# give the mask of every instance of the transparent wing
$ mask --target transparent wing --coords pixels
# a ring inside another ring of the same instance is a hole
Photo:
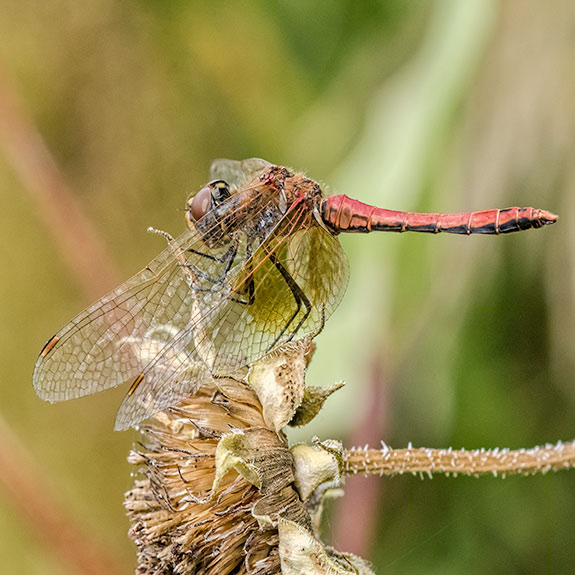
[[[218,317],[240,318],[249,302],[243,298],[243,294],[232,290],[230,282],[236,282],[235,278],[244,276],[248,250],[247,238],[238,233],[226,252],[233,248],[236,263],[228,269],[225,252],[220,254],[221,268],[217,270],[212,266],[205,266],[205,260],[211,261],[215,253],[211,249],[208,257],[202,256],[193,266],[199,272],[189,282],[190,288],[188,292],[196,296],[184,299],[181,307],[187,311],[187,321],[180,327],[173,322],[153,332],[148,331],[145,339],[135,338],[131,346],[139,358],[139,370],[134,375],[135,379],[118,412],[116,420],[116,429],[125,429],[163,409],[176,404],[206,383],[213,381],[212,374],[232,375],[247,364],[248,358],[243,354],[240,346],[226,358],[225,364],[217,362],[217,342],[214,338],[219,329],[214,319]],[[236,327],[241,333],[244,325],[240,322]],[[204,263],[204,269],[199,268],[199,263]],[[218,276],[215,271],[223,272]],[[186,267],[187,272],[193,271]]]
[[[214,311],[210,323],[212,329],[208,335],[214,343],[215,353],[213,373],[217,373],[223,368],[232,364],[235,358],[240,358],[244,365],[261,357],[273,348],[294,338],[319,332],[325,321],[339,303],[347,286],[348,274],[347,260],[338,240],[319,226],[313,225],[302,230],[297,226],[287,226],[299,230],[288,233],[284,228],[280,233],[271,235],[258,249],[241,276],[236,276],[235,291],[248,290],[252,281],[253,301],[244,307],[226,305]]]
[[[39,396],[49,401],[62,401],[95,393],[131,380],[132,386],[118,416],[118,426],[126,427],[163,408],[176,403],[209,377],[216,363],[214,342],[209,339],[218,328],[212,325],[214,317],[229,314],[237,317],[240,313],[233,308],[244,309],[246,302],[241,293],[229,295],[235,276],[241,276],[248,254],[248,241],[241,222],[248,197],[253,197],[253,191],[238,191],[230,200],[227,213],[236,231],[218,245],[210,241],[210,229],[204,229],[204,238],[193,228],[175,240],[141,272],[81,313],[49,340],[38,358],[34,373],[34,386]],[[246,363],[245,357],[230,356],[226,366],[228,371]],[[265,195],[257,204],[260,210],[266,207],[268,201]],[[257,244],[258,238],[250,240],[250,247]],[[249,216],[257,219],[257,213]]]
[[[217,179],[226,181],[232,187],[239,189],[244,188],[261,171],[272,166],[268,161],[258,158],[252,158],[239,161],[227,159],[217,159],[213,161],[210,167],[210,177],[213,181]]]
[[[51,401],[61,401],[95,393],[133,379],[140,374],[169,339],[166,334],[176,334],[190,324],[191,316],[203,304],[214,305],[223,295],[224,285],[219,291],[209,284],[210,292],[205,292],[207,280],[199,278],[191,290],[190,268],[203,269],[209,277],[221,275],[225,264],[217,259],[225,254],[225,247],[210,250],[214,259],[208,259],[194,252],[185,251],[192,247],[206,249],[196,230],[189,230],[175,240],[141,272],[85,310],[70,322],[47,343],[36,363],[34,374],[34,385],[39,397]]]
[[[169,338],[142,375],[142,382],[133,395],[128,395],[121,406],[116,423],[117,429],[124,429],[183,398],[213,375],[223,375],[248,364],[261,357],[272,348],[294,338],[320,331],[325,320],[339,303],[347,285],[348,273],[347,260],[337,239],[317,225],[287,235],[286,229],[280,225],[259,248],[243,266],[242,273],[234,274],[229,294],[216,305],[203,310],[187,329]],[[193,341],[189,341],[190,334],[194,334]]]
[[[139,352],[149,353],[150,361],[141,376],[142,380],[132,393],[127,394],[117,414],[115,426],[117,430],[126,429],[168,407],[176,405],[194,393],[204,384],[212,382],[212,377],[203,365],[193,360],[192,355],[183,350],[178,352],[173,345],[165,348],[165,341],[159,340],[152,344],[148,341],[134,342]]]

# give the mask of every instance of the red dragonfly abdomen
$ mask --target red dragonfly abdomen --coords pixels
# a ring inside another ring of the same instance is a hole
[[[347,232],[366,233],[373,231],[403,232],[410,231],[427,233],[482,234],[504,234],[552,224],[557,220],[557,216],[547,211],[529,207],[525,208],[514,207],[481,211],[449,214],[408,212],[383,209],[350,198],[344,195],[324,198],[321,209],[322,219],[329,229],[335,233]]]

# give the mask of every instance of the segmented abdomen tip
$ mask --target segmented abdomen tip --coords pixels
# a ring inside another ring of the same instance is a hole
[[[541,222],[543,224],[551,224],[555,223],[558,219],[557,215],[552,213],[545,210],[539,210],[539,218],[538,218]]]

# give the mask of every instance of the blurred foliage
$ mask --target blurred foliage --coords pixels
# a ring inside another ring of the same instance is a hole
[[[369,400],[367,381],[374,365],[380,365],[388,389],[385,422],[367,422],[390,445],[517,447],[571,439],[575,397],[575,225],[575,77],[573,73],[575,9],[569,0],[540,4],[536,0],[336,1],[224,1],[3,0],[0,10],[0,75],[38,130],[101,235],[112,260],[127,278],[163,247],[163,239],[145,234],[148,224],[176,233],[184,228],[180,209],[188,193],[203,184],[212,158],[258,156],[302,170],[340,192],[395,209],[454,211],[529,204],[557,212],[562,218],[554,228],[501,238],[410,235],[343,238],[353,274],[345,301],[321,335],[308,380],[313,386],[344,378],[349,384],[326,405],[313,432],[325,437],[345,437],[358,423]],[[137,433],[113,433],[113,418],[123,390],[51,407],[37,400],[31,386],[31,368],[44,341],[87,302],[12,161],[0,154],[0,250],[4,269],[0,286],[1,410],[43,471],[39,479],[55,487],[74,514],[128,566],[134,558],[120,501],[131,483],[125,457]],[[385,489],[370,559],[380,573],[568,573],[574,561],[575,502],[571,472],[552,476],[498,480],[396,478],[378,483]],[[2,493],[0,497],[0,550],[4,571],[44,575],[63,572]],[[350,530],[362,517],[346,517]]]

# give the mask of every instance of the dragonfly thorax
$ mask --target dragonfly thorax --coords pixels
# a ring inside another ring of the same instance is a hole
[[[287,197],[285,188],[292,175],[287,169],[277,166],[272,166],[258,175],[243,187],[239,188],[232,181],[231,185],[222,179],[213,180],[188,199],[186,213],[186,220],[189,227],[197,230],[205,244],[211,247],[227,245],[239,230],[257,242],[261,242],[282,218],[293,200]]]

